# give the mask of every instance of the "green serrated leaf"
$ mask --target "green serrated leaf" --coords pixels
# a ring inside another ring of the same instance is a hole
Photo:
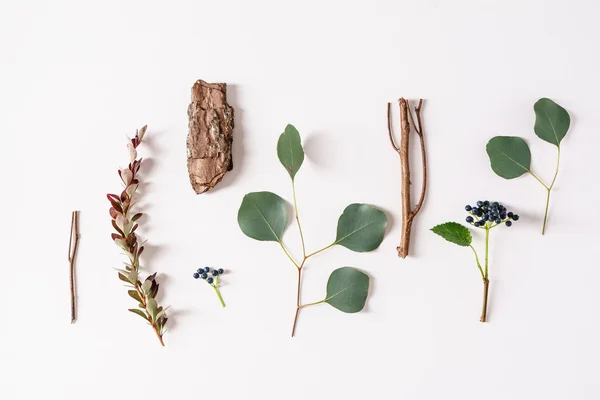
[[[570,117],[567,111],[562,107],[553,101],[547,98],[540,98],[534,105],[534,110],[536,117],[534,128],[535,134],[540,138],[545,141],[558,146],[566,134],[570,126]]]
[[[302,165],[304,158],[304,153],[299,133],[293,125],[287,125],[284,131],[280,136],[277,145],[277,151],[278,157],[281,163],[286,169],[293,181],[296,174]]]
[[[150,322],[147,317],[145,313],[142,311],[138,309],[129,309],[129,311],[141,316],[142,317],[147,321]]]
[[[245,195],[238,213],[238,223],[243,233],[251,238],[262,241],[273,241],[280,242],[288,221],[287,206],[284,200],[276,194],[269,192],[253,192]]]
[[[139,295],[137,291],[135,290],[128,290],[128,293],[130,296],[131,297],[140,303],[142,303],[142,300]]]
[[[341,245],[353,251],[360,252],[367,252],[376,249],[382,242],[387,224],[387,218],[384,212],[368,204],[350,204],[344,211],[338,221],[337,232],[335,244]]]
[[[343,267],[333,271],[328,279],[326,302],[339,310],[346,313],[356,313],[363,309],[367,299],[370,279],[368,275],[357,269],[352,267]]]
[[[470,246],[472,241],[472,237],[469,229],[458,223],[454,222],[448,222],[443,224],[435,226],[431,230],[435,233],[439,235],[448,241],[464,247]]]
[[[527,172],[530,172],[531,154],[528,145],[521,137],[498,136],[491,139],[486,146],[486,150],[490,160],[491,167],[496,174],[506,179],[512,179],[520,176]]]

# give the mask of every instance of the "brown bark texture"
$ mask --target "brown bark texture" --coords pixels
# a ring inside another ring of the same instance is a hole
[[[482,308],[482,312],[480,320],[480,322],[486,322],[487,318],[487,306],[488,300],[489,280],[485,278],[483,282],[484,286],[483,303]]]
[[[189,128],[187,140],[187,162],[190,181],[195,193],[200,194],[212,189],[219,183],[226,173],[233,169],[232,151],[234,120],[234,109],[227,103],[226,94],[227,85],[223,83],[208,83],[199,79],[193,86],[191,92],[191,102],[188,108]]]
[[[410,238],[413,221],[423,205],[427,184],[427,173],[426,156],[421,116],[421,111],[423,100],[421,99],[418,105],[415,109],[416,119],[413,118],[411,108],[407,99],[399,98],[400,114],[400,127],[401,131],[400,142],[400,146],[397,146],[392,134],[390,112],[391,105],[388,102],[388,133],[393,149],[399,154],[401,166],[401,185],[402,207],[402,233],[400,245],[397,248],[398,256],[405,259],[409,252]],[[412,208],[411,189],[410,159],[409,154],[410,134],[413,127],[420,140],[423,174],[423,180],[420,198],[413,210]]]

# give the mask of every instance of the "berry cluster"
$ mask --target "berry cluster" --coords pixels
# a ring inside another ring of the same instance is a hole
[[[224,272],[223,268],[216,269],[212,269],[207,266],[206,267],[197,269],[197,270],[193,275],[194,279],[198,279],[201,278],[207,282],[214,290],[218,297],[222,307],[226,307],[222,297],[219,289],[220,281],[220,277]]]
[[[203,268],[199,268],[193,275],[194,279],[198,279],[201,278],[205,280],[210,284],[213,284],[214,280],[213,278],[208,276],[209,272],[213,276],[218,280],[218,276],[223,274],[224,272],[223,268],[217,269],[213,269],[211,273],[211,269],[208,266]]]
[[[488,229],[503,224],[508,227],[512,226],[513,221],[519,221],[519,216],[507,210],[505,206],[497,202],[493,202],[487,201],[477,201],[476,206],[466,205],[465,209],[470,215],[466,217],[466,222],[473,225],[473,226]]]

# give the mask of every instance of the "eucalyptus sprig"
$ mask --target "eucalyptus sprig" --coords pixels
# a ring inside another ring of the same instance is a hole
[[[489,287],[489,272],[488,263],[490,230],[499,226],[511,227],[514,221],[519,221],[519,215],[511,213],[502,205],[497,202],[493,202],[487,201],[478,201],[474,206],[468,205],[464,208],[469,214],[466,218],[466,222],[475,227],[485,230],[485,263],[483,268],[480,262],[478,254],[472,244],[472,237],[469,229],[458,223],[454,222],[449,222],[433,227],[431,230],[448,241],[463,247],[470,247],[474,253],[477,266],[483,281],[484,289],[482,311],[480,322],[486,322],[487,316],[488,291]]]
[[[526,142],[521,137],[505,136],[497,136],[491,139],[485,147],[490,160],[492,170],[498,175],[506,179],[514,179],[526,173],[530,174],[546,189],[547,193],[542,232],[542,236],[545,232],[551,191],[555,184],[559,170],[561,149],[560,145],[570,126],[570,116],[564,108],[547,98],[542,98],[535,103],[534,110],[536,118],[534,128],[535,133],[540,139],[557,146],[557,159],[554,177],[549,185],[545,183],[535,174],[531,170],[531,152]]]
[[[163,337],[167,320],[166,309],[158,305],[156,298],[160,285],[156,282],[156,273],[149,276],[142,283],[139,278],[140,274],[140,257],[144,249],[144,245],[139,243],[135,230],[139,227],[137,221],[142,217],[142,213],[133,213],[133,208],[138,199],[135,195],[139,183],[137,175],[143,159],[137,159],[137,148],[142,141],[148,126],[143,126],[128,143],[130,162],[127,168],[118,170],[119,175],[125,187],[121,194],[107,194],[107,198],[111,204],[110,213],[112,225],[116,231],[111,236],[115,243],[124,251],[128,258],[124,269],[118,269],[118,278],[127,283],[130,288],[128,295],[138,302],[139,308],[133,308],[128,310],[143,318],[150,324],[157,336],[162,346],[164,346]]]
[[[334,242],[312,253],[307,253],[298,211],[295,186],[295,177],[304,161],[304,152],[299,134],[294,126],[288,125],[280,136],[277,146],[278,158],[287,171],[291,179],[295,218],[299,229],[303,256],[300,262],[294,259],[282,241],[282,237],[288,222],[287,203],[279,196],[271,192],[253,192],[245,195],[238,213],[238,224],[245,235],[256,240],[277,242],[297,271],[296,307],[292,331],[294,337],[299,311],[303,308],[323,303],[327,303],[342,312],[355,313],[363,309],[367,299],[370,280],[368,275],[353,267],[344,267],[334,270],[329,277],[324,299],[310,303],[301,303],[301,284],[303,267],[308,259],[336,245],[340,245],[356,252],[367,252],[376,249],[382,242],[387,224],[387,218],[384,212],[368,204],[352,204],[347,207],[338,220],[337,235]]]

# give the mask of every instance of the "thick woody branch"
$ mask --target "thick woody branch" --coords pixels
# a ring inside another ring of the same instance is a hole
[[[399,257],[404,258],[408,255],[410,242],[410,236],[413,220],[420,210],[424,201],[427,183],[426,153],[424,143],[424,139],[421,116],[421,111],[423,102],[422,98],[415,110],[416,120],[413,116],[408,100],[402,98],[399,100],[400,112],[400,126],[401,130],[400,147],[396,146],[391,132],[390,107],[388,102],[388,131],[393,148],[397,151],[400,157],[401,165],[402,217],[402,233],[400,245],[397,248]],[[411,200],[411,186],[410,163],[409,151],[411,126],[419,137],[420,141],[423,175],[423,182],[419,200],[414,209],[412,209]]]

